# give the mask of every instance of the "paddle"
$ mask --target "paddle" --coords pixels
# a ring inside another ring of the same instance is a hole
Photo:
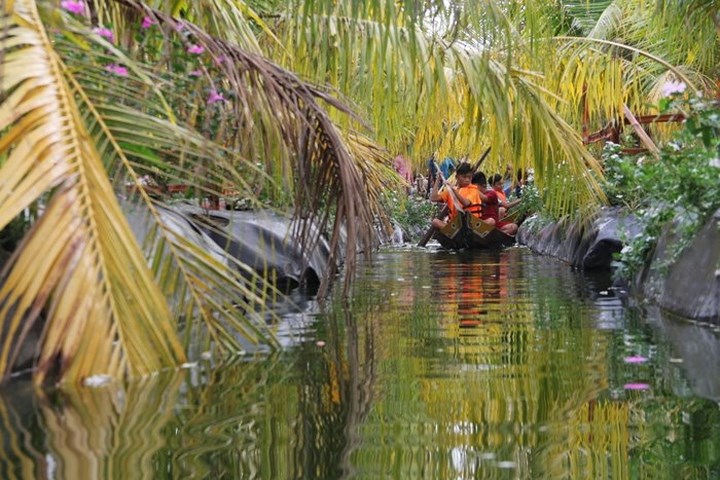
[[[425,247],[427,243],[432,237],[437,229],[431,225],[427,231],[418,244],[419,247]],[[475,172],[480,166],[490,152],[491,147],[488,147],[481,157],[472,167],[472,171]],[[442,209],[438,217],[439,218],[443,218],[449,213],[449,209],[446,204]],[[442,175],[441,171],[438,168],[438,174]],[[451,194],[455,193],[451,191]],[[453,196],[453,202],[455,199]]]
[[[464,209],[462,207],[462,202],[461,202],[453,188],[449,185],[442,172],[437,165],[433,159],[433,162],[438,170],[437,170],[439,177],[442,182],[443,186],[445,186],[448,191],[455,210],[461,213],[464,213]]]

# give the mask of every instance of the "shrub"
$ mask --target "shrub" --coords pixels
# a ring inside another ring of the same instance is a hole
[[[604,155],[606,178],[605,189],[611,203],[626,206],[640,221],[642,233],[630,240],[620,254],[621,267],[617,273],[624,278],[630,278],[635,275],[648,259],[655,247],[658,239],[666,225],[673,221],[677,240],[668,252],[668,265],[672,264],[692,239],[694,235],[720,206],[720,102],[694,98],[685,103],[676,98],[660,105],[666,110],[675,109],[682,111],[686,116],[683,128],[674,139],[661,149],[660,158],[656,160],[642,156],[624,156],[619,153],[619,146],[610,144],[606,147]]]

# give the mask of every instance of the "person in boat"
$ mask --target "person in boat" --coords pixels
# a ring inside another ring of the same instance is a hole
[[[436,161],[436,155],[433,153],[427,161],[428,172],[427,173],[427,183],[428,187],[426,191],[426,198],[429,198],[432,188],[435,184],[437,179],[438,173],[439,172]]]
[[[412,170],[407,159],[402,155],[397,155],[393,162],[393,167],[396,173],[405,181],[406,193],[410,194],[414,181]]]
[[[492,189],[496,192],[498,199],[498,215],[499,219],[503,219],[509,209],[520,203],[521,199],[516,199],[512,201],[508,201],[507,196],[504,190],[504,178],[499,174],[495,174],[491,179],[490,184],[492,185]]]
[[[415,177],[415,186],[417,195],[424,198],[427,198],[429,193],[428,188],[428,181],[426,177],[419,173]]]
[[[525,184],[525,177],[523,169],[519,168],[517,171],[515,182],[513,183],[512,190],[516,198],[520,198],[522,195],[523,188]]]
[[[494,226],[503,232],[509,235],[514,235],[517,231],[518,227],[515,223],[503,221],[499,218],[499,202],[497,192],[493,189],[487,189],[487,178],[483,172],[478,172],[472,176],[472,184],[477,186],[482,203],[482,213],[480,219]]]
[[[513,182],[512,173],[512,166],[507,163],[504,176],[502,178],[502,189],[506,196],[510,196]],[[492,184],[495,182],[489,182]]]
[[[451,157],[445,157],[441,164],[438,166],[446,179],[450,178],[452,174],[456,172],[456,167],[455,160]]]
[[[446,189],[441,192],[439,191],[440,175],[437,176],[430,195],[430,201],[447,203],[449,215],[447,220],[436,218],[432,220],[432,226],[436,228],[441,229],[447,225],[448,221],[455,217],[457,213],[457,203],[463,210],[467,209],[473,214],[480,216],[480,203],[479,190],[471,183],[472,177],[472,168],[469,163],[461,163],[456,170],[456,175],[457,187],[446,183]]]

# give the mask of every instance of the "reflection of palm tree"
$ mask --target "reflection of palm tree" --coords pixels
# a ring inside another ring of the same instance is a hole
[[[345,445],[340,457],[340,464],[343,474],[343,478],[350,478],[354,476],[351,458],[352,454],[361,444],[361,439],[358,432],[372,406],[374,395],[376,360],[374,345],[375,339],[372,332],[367,332],[363,341],[359,335],[357,322],[350,308],[343,309],[345,317],[345,328],[347,347],[347,356],[348,370],[347,383],[343,389],[346,393],[345,403],[347,407],[347,411],[344,429],[345,437]],[[362,356],[359,350],[362,346],[363,350]],[[372,329],[372,322],[367,323]]]
[[[51,472],[51,478],[106,478],[125,477],[129,472],[146,473],[153,471],[155,455],[167,445],[163,431],[173,414],[182,377],[166,373],[128,384],[126,388],[114,383],[97,388],[59,394],[52,399],[34,391],[11,397],[0,396],[1,429],[6,433],[10,445],[0,457],[5,467],[3,471],[21,473],[15,478],[39,478],[38,472]],[[22,400],[23,413],[17,416],[19,406],[17,400]]]

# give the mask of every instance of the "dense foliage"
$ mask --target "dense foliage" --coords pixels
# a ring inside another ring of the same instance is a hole
[[[244,341],[274,346],[272,327],[255,317],[254,307],[265,304],[270,273],[254,270],[235,258],[218,259],[181,234],[161,214],[163,195],[154,195],[143,180],[150,173],[160,184],[183,183],[195,197],[216,197],[229,191],[261,208],[280,208],[300,222],[317,222],[320,228],[304,228],[299,247],[308,252],[328,231],[332,261],[349,252],[371,252],[377,219],[382,217],[381,190],[396,188],[387,164],[399,153],[420,162],[432,152],[474,158],[492,146],[485,171],[533,168],[544,208],[550,215],[589,214],[604,202],[600,161],[584,146],[581,132],[620,119],[625,108],[642,115],[668,80],[683,80],[691,91],[715,91],[718,60],[715,0],[652,5],[650,0],[600,2],[433,0],[418,3],[389,0],[271,0],[240,2],[229,0],[16,0],[1,3],[3,34],[0,43],[0,228],[9,240],[2,248],[15,248],[0,277],[0,373],[7,378],[30,330],[39,329],[36,381],[78,381],[98,373],[116,377],[141,375],[184,362],[191,339],[220,354],[238,352]],[[129,195],[145,210],[149,234],[140,244],[119,199]],[[347,254],[344,292],[348,294],[356,257]],[[686,29],[685,14],[693,19],[693,31]]]
[[[608,144],[604,152],[605,168],[605,187],[611,204],[626,206],[631,214],[638,218],[642,230],[639,235],[627,239],[628,243],[619,256],[623,266],[618,273],[629,278],[641,268],[651,254],[662,231],[672,223],[676,239],[668,258],[670,264],[681,253],[693,236],[720,207],[720,109],[719,101],[695,97],[685,101],[676,94],[672,100],[664,101],[661,106],[664,111],[682,111],[686,116],[683,128],[676,137],[662,148],[658,161],[647,155],[635,156],[622,155],[620,145]]]

